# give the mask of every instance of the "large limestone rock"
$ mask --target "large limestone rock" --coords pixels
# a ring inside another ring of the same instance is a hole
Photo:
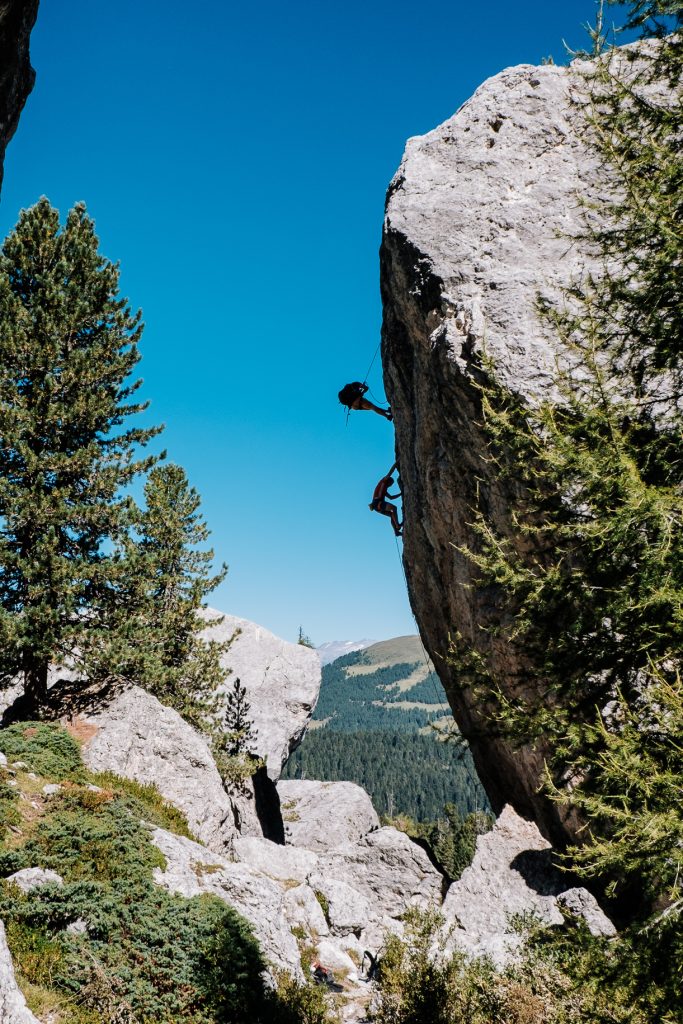
[[[196,843],[161,829],[154,829],[151,839],[164,855],[166,862],[165,870],[155,869],[155,881],[171,892],[190,898],[204,893],[216,896],[232,906],[249,921],[267,959],[277,968],[286,970],[296,977],[302,977],[298,947],[285,916],[283,887],[256,869],[244,863],[234,863]]]
[[[349,842],[354,842],[380,826],[379,818],[366,791],[358,785],[348,782],[322,782],[307,780],[279,780],[277,787],[284,826],[286,843],[318,852],[329,851]]]
[[[541,835],[535,824],[519,817],[511,807],[506,807],[492,831],[478,838],[474,860],[458,881],[450,886],[442,909],[448,934],[446,948],[457,947],[477,956],[488,955],[500,966],[507,963],[521,944],[522,938],[511,926],[512,918],[530,915],[547,925],[562,925],[564,918],[561,907],[570,915],[582,918],[594,935],[615,935],[615,929],[590,893],[586,889],[568,888],[567,878],[553,867],[550,856],[550,845]]]
[[[4,925],[0,921],[0,1024],[41,1024],[28,1008],[23,995],[17,984],[10,952],[7,945]]]
[[[236,676],[246,688],[254,724],[257,731],[256,753],[266,759],[268,775],[273,781],[278,779],[282,768],[290,753],[300,742],[317,701],[320,685],[320,661],[317,652],[305,646],[284,641],[257,624],[231,615],[224,615],[222,623],[207,631],[207,637],[220,641],[234,638],[223,662],[232,672],[225,685],[229,688]],[[221,613],[209,609],[205,616],[210,619],[218,617]]]
[[[17,128],[19,117],[35,80],[35,73],[30,63],[29,48],[30,34],[36,19],[38,8],[38,0],[8,0],[0,6],[0,185],[2,184],[4,155],[6,147]]]
[[[453,117],[425,136],[409,140],[401,165],[389,187],[381,255],[381,285],[384,309],[382,348],[386,390],[393,408],[405,517],[404,559],[412,606],[428,649],[447,692],[461,731],[468,738],[480,777],[497,812],[508,802],[561,842],[577,825],[538,793],[544,750],[514,751],[490,730],[480,704],[458,685],[456,668],[445,660],[454,631],[490,658],[497,684],[507,693],[534,676],[512,658],[508,645],[484,629],[497,615],[495,593],[472,586],[474,569],[461,547],[476,543],[470,524],[478,495],[504,524],[510,496],[491,464],[482,458],[485,448],[476,388],[483,349],[493,358],[502,382],[529,400],[547,390],[554,343],[535,313],[537,293],[554,298],[582,266],[582,255],[559,233],[573,233],[581,223],[578,196],[594,178],[594,161],[580,137],[576,111],[570,104],[570,94],[581,86],[576,68],[520,66],[509,69],[484,83]]]
[[[94,771],[109,771],[142,783],[153,783],[165,799],[184,812],[194,835],[211,849],[219,852],[229,850],[237,833],[232,806],[205,740],[172,709],[165,707],[153,696],[139,687],[130,687],[96,710],[72,720],[71,727],[84,741],[82,751],[84,762]]]
[[[375,918],[400,918],[410,905],[424,907],[440,905],[442,898],[443,877],[433,866],[424,850],[412,841],[406,834],[386,825],[370,833],[354,844],[350,843],[319,857],[318,873],[311,883],[325,894],[329,881],[341,881],[365,898]]]

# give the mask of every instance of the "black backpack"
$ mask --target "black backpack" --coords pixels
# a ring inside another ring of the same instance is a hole
[[[354,381],[345,385],[339,392],[338,396],[340,403],[350,409],[357,399],[365,394],[368,390],[368,386],[358,381]]]

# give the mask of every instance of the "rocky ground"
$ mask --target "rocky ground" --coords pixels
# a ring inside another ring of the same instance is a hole
[[[334,973],[336,996],[346,1021],[362,1019],[373,988],[360,968],[365,950],[379,956],[388,933],[402,933],[402,916],[409,906],[440,908],[444,916],[444,946],[455,945],[474,954],[487,953],[503,964],[520,941],[508,928],[510,915],[532,913],[548,923],[561,924],[564,908],[584,915],[591,928],[607,932],[611,927],[588,892],[567,889],[567,881],[550,867],[549,846],[534,826],[506,808],[492,832],[479,839],[474,863],[450,889],[423,849],[395,828],[382,827],[366,792],[352,783],[276,780],[290,747],[300,741],[316,700],[320,673],[316,653],[284,643],[254,624],[243,624],[235,662],[245,683],[259,729],[260,753],[269,754],[269,771],[276,781],[275,800],[270,802],[265,828],[261,821],[253,787],[226,793],[206,742],[179,715],[136,686],[124,691],[98,710],[65,718],[66,727],[80,740],[85,764],[92,769],[155,785],[166,800],[185,813],[195,840],[155,827],[152,840],[165,857],[166,867],[155,872],[156,883],[186,897],[208,892],[231,904],[250,922],[272,966],[302,978],[302,961],[319,960]],[[9,957],[0,933],[0,976],[6,1007],[0,1014],[1,1024],[23,1024],[36,1018],[20,1008],[22,996],[15,987]],[[275,736],[268,734],[276,692],[283,708]],[[273,831],[273,814],[279,814],[283,843],[264,837]],[[44,875],[22,873],[24,884],[44,884]]]

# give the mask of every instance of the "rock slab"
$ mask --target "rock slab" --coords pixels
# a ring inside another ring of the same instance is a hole
[[[462,549],[476,545],[472,509],[481,499],[495,520],[506,526],[511,494],[486,459],[478,385],[484,351],[494,360],[498,378],[515,393],[532,400],[547,389],[554,360],[554,340],[535,312],[538,293],[555,301],[573,276],[583,270],[584,258],[566,239],[581,226],[579,198],[595,180],[594,157],[587,151],[571,96],[581,88],[579,64],[568,67],[524,65],[508,69],[483,84],[455,115],[427,135],[409,140],[401,164],[389,187],[381,253],[381,286],[383,305],[382,352],[386,392],[393,408],[404,511],[404,560],[412,604],[427,648],[441,678],[462,733],[468,738],[479,774],[497,813],[508,803],[538,823],[544,833],[563,842],[578,826],[538,792],[545,751],[515,750],[490,731],[483,704],[458,685],[457,670],[447,659],[450,637],[458,630],[468,644],[486,656],[496,684],[506,693],[522,683],[533,691],[533,673],[511,656],[510,647],[485,629],[499,613],[494,593],[472,585],[477,571]]]
[[[316,704],[320,687],[320,660],[316,651],[305,646],[284,641],[261,626],[247,620],[226,614],[221,623],[206,632],[207,638],[222,642],[233,639],[221,662],[232,671],[224,687],[228,690],[237,677],[246,689],[257,736],[254,751],[266,761],[268,775],[273,780],[277,780],[285,762],[302,738]],[[208,619],[221,617],[221,613],[209,608],[205,614]]]
[[[229,850],[237,833],[232,806],[205,740],[174,710],[163,706],[155,697],[139,687],[134,686],[117,695],[97,710],[76,719],[72,726],[85,740],[82,749],[83,762],[93,771],[109,771],[141,783],[154,784],[164,798],[183,812],[194,835],[211,849],[221,853]]]
[[[499,967],[508,963],[520,947],[523,938],[512,928],[511,919],[530,915],[547,925],[561,925],[564,921],[562,907],[572,915],[583,918],[593,934],[609,936],[616,934],[613,925],[602,911],[594,897],[585,889],[567,888],[567,878],[553,867],[550,856],[551,848],[534,823],[520,818],[511,807],[505,807],[492,831],[478,838],[473,862],[449,888],[442,910],[446,923],[446,948],[456,947],[476,956],[489,955]]]
[[[277,787],[284,826],[286,843],[318,852],[329,851],[350,842],[357,841],[380,825],[378,816],[367,793],[362,787],[350,782],[321,782],[309,780],[279,780]]]

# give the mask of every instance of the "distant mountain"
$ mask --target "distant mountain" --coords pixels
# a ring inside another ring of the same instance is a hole
[[[377,644],[375,640],[367,639],[356,641],[330,641],[322,644],[316,648],[320,656],[321,665],[324,666],[347,654],[368,648],[372,645]]]
[[[445,804],[454,803],[462,814],[488,809],[488,802],[474,770],[469,751],[453,732],[453,720],[445,693],[418,636],[405,636],[375,643],[363,649],[352,651],[323,665],[319,699],[307,736],[286,764],[283,777],[356,782],[366,789],[379,813],[391,815],[404,812],[419,821],[430,821],[443,815]],[[448,743],[442,740],[448,732],[452,738]]]

